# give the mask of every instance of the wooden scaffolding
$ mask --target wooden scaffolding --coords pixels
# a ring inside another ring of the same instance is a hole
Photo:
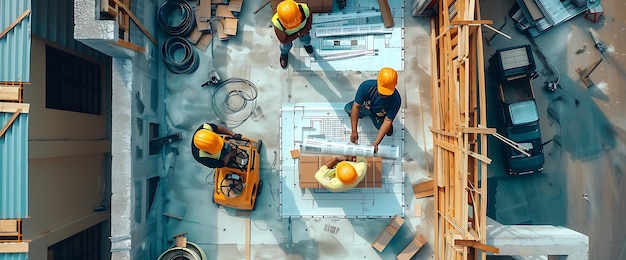
[[[487,251],[497,253],[498,249],[486,244],[487,166],[491,161],[487,156],[487,135],[495,133],[495,129],[486,128],[486,110],[483,48],[481,26],[493,22],[480,19],[479,0],[439,0],[438,13],[431,21],[432,103],[432,132],[434,145],[435,219],[435,259],[485,259]]]

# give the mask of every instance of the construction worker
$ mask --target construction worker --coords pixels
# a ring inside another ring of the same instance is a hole
[[[359,118],[370,117],[374,125],[379,130],[372,145],[374,146],[374,152],[378,152],[378,146],[385,136],[391,136],[393,133],[393,122],[401,106],[401,98],[399,93],[396,89],[398,75],[396,71],[391,68],[385,67],[380,70],[376,80],[367,80],[361,83],[356,93],[354,101],[347,103],[344,109],[346,113],[350,116],[352,130],[350,138],[351,142],[357,144],[359,136],[357,130],[357,126]]]
[[[335,156],[329,160],[316,172],[315,177],[318,182],[332,192],[342,192],[353,188],[361,182],[365,176],[367,171],[367,162],[365,158],[361,156],[356,157],[354,156]]]
[[[288,64],[288,55],[293,45],[293,41],[298,37],[309,55],[313,53],[313,48],[311,44],[311,37],[309,33],[312,26],[312,16],[307,5],[302,3],[297,3],[292,0],[284,0],[277,5],[277,11],[272,18],[275,33],[280,43],[280,64],[282,68],[286,68]]]
[[[226,166],[233,167],[238,167],[238,164],[236,163],[237,149],[224,140],[225,137],[239,140],[243,139],[242,138],[241,134],[237,134],[225,127],[209,123],[204,123],[195,131],[191,145],[191,150],[194,158],[200,163],[210,168],[221,168]]]

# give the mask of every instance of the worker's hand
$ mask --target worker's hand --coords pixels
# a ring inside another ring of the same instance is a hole
[[[339,161],[344,161],[348,160],[348,156],[342,155],[340,156],[336,156],[335,158]]]
[[[350,138],[350,142],[355,143],[353,144],[357,144],[359,136],[358,137],[358,132],[356,131],[352,131]]]
[[[378,151],[378,144],[374,143],[371,145],[374,146],[374,153],[377,153]]]
[[[238,133],[237,133],[233,135],[232,134],[232,138],[236,140],[242,140],[242,135]]]

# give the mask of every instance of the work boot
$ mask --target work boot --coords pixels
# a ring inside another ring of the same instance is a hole
[[[309,46],[304,46],[305,51],[309,54],[312,54],[313,53],[313,49],[312,45],[307,45]]]
[[[280,65],[283,69],[287,68],[288,62],[288,54],[281,54],[280,57]]]
[[[391,136],[393,133],[393,124],[390,129],[386,134],[387,136]]]

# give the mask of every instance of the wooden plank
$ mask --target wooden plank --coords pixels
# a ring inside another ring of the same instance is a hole
[[[226,18],[221,21],[223,21],[224,29],[224,33],[228,35],[232,36],[236,35],[237,31],[237,29],[238,19],[234,18]]]
[[[0,236],[14,236],[19,235],[18,230],[18,220],[0,220]]]
[[[0,112],[8,112],[12,113],[16,111],[17,109],[21,109],[21,113],[28,113],[29,111],[30,104],[24,103],[1,102],[0,102]]]
[[[138,27],[146,36],[147,37],[154,43],[152,44],[158,45],[156,40],[143,25],[135,16],[127,6],[119,1],[120,0],[113,0],[117,5],[123,9],[123,11],[127,13],[128,15]]]
[[[250,260],[250,240],[251,234],[250,236],[251,230],[251,219],[252,218],[248,217],[246,219],[246,237],[245,256],[247,260]]]
[[[209,21],[201,21],[199,13],[201,12],[199,11],[201,10],[197,9],[193,12],[195,12],[196,26],[197,29],[202,32],[210,32],[211,30],[211,26]]]
[[[397,260],[410,260],[423,246],[427,241],[425,237],[421,234],[417,234],[412,240],[403,250],[400,254],[397,255]]]
[[[235,18],[231,11],[228,10],[228,6],[226,5],[217,5],[216,11],[215,14],[216,17],[225,18]]]
[[[460,132],[466,133],[485,134],[495,134],[497,129],[493,128],[473,127],[457,127],[457,131]]]
[[[121,47],[129,49],[134,51],[137,52],[145,53],[145,48],[142,47],[127,41],[120,39],[116,40],[118,41],[112,42],[112,43]]]
[[[0,33],[0,39],[1,39],[11,30],[18,24],[28,15],[29,15],[31,11],[32,10],[28,9],[25,11],[2,31],[2,33]]]
[[[417,201],[414,205],[414,213],[415,217],[421,217],[422,215],[422,203],[418,202]]]
[[[199,50],[206,51],[211,42],[213,38],[213,35],[210,33],[205,33],[195,45]]]
[[[196,44],[202,36],[203,34],[204,33],[200,31],[196,25],[193,30],[191,32],[187,37],[187,40],[192,44]]]
[[[226,34],[224,30],[224,22],[225,18],[223,18],[216,21],[218,23],[217,30],[217,35],[220,40],[227,40],[229,39],[229,35]]]
[[[199,0],[199,5],[197,9],[196,14],[197,15],[199,20],[204,22],[208,22],[210,20],[211,16],[211,0]]]
[[[243,0],[230,0],[228,5],[228,9],[232,12],[241,12],[242,4]]]
[[[450,25],[474,25],[489,24],[493,24],[493,20],[454,20],[450,22]]]
[[[492,246],[484,244],[479,243],[478,241],[472,240],[462,240],[456,239],[458,240],[454,240],[454,245],[465,246],[471,247],[496,254],[500,253],[499,252],[499,248]]]
[[[401,217],[396,215],[391,219],[389,223],[377,238],[371,245],[374,248],[380,252],[382,252],[401,227],[405,220]]]
[[[387,0],[378,0],[378,2],[383,22],[386,28],[388,28],[394,26],[394,22],[392,14]]]
[[[423,182],[414,184],[413,186],[413,190],[416,198],[420,198],[434,195],[434,180],[430,180]]]
[[[19,86],[5,85],[0,85],[0,100],[7,101],[21,101],[21,87]]]
[[[0,253],[28,253],[29,246],[28,243],[24,242],[12,243],[14,242],[10,242],[8,243],[0,243]]]
[[[0,137],[2,137],[12,124],[17,118],[21,112],[23,110],[20,108],[18,108],[14,113],[12,117],[10,119],[4,126],[0,132]]]

